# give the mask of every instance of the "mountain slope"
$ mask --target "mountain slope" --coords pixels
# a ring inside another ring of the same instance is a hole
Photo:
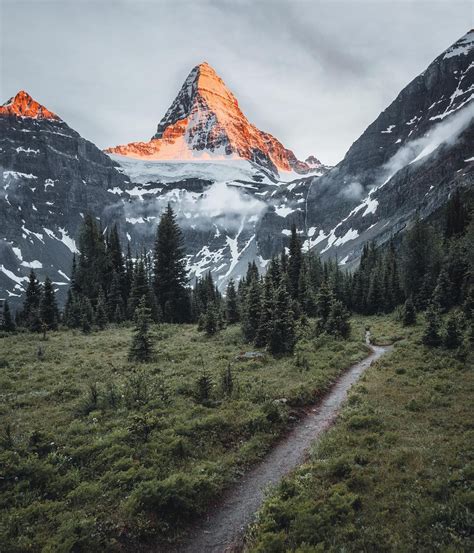
[[[127,186],[128,178],[116,170],[116,164],[93,144],[84,139],[55,114],[34,100],[25,91],[21,91],[0,108],[0,164],[2,168],[2,181],[0,187],[0,219],[2,223],[0,242],[0,296],[9,298],[12,303],[20,296],[29,271],[33,267],[41,277],[48,274],[61,292],[67,286],[72,254],[76,249],[77,233],[84,213],[89,212],[104,219],[104,224],[121,217],[121,206],[116,206],[116,197],[106,190],[117,186]]]
[[[474,126],[474,31],[470,31],[433,61],[426,70],[405,87],[395,99],[352,145],[341,163],[309,186],[305,231],[308,246],[316,247],[328,255],[336,255],[346,262],[357,261],[363,243],[369,239],[385,240],[408,224],[417,213],[424,218],[445,202],[454,187],[473,186]]]
[[[193,68],[172,104],[158,125],[156,132],[149,142],[137,142],[106,149],[107,153],[139,158],[162,160],[189,160],[206,159],[217,160],[242,158],[256,163],[275,173],[294,171],[301,174],[307,173],[321,164],[313,157],[309,164],[298,160],[295,155],[270,134],[261,131],[249,122],[240,109],[237,100],[211,66],[205,62]]]

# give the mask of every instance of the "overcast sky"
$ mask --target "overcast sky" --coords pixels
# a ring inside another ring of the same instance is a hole
[[[1,102],[23,89],[60,116],[72,127],[101,147],[149,139],[192,67],[205,60],[211,64],[236,96],[243,111],[252,123],[274,135],[301,158],[313,153],[324,162],[334,164],[340,160],[350,145],[411,79],[421,72],[441,52],[474,26],[474,1],[448,0],[299,1],[295,0],[212,1],[198,0],[125,1],[111,0],[1,0]]]

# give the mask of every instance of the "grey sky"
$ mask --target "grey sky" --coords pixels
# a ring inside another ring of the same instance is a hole
[[[341,159],[349,146],[410,80],[423,70],[438,54],[474,26],[474,1],[455,0],[305,1],[276,0],[232,1],[177,0],[145,1],[93,0],[1,0],[1,102],[5,101],[20,89],[25,89],[36,99],[61,116],[68,124],[101,148],[136,140],[148,140],[192,67],[205,60],[211,64],[238,98],[240,106],[251,122],[274,135],[301,158],[313,153],[324,162],[335,163]]]

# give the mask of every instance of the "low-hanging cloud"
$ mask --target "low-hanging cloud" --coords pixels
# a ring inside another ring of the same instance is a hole
[[[428,133],[421,137],[410,141],[400,148],[383,167],[383,174],[381,178],[381,183],[384,184],[390,180],[399,170],[413,163],[422,162],[441,145],[453,145],[458,140],[460,135],[474,119],[474,102],[472,101],[467,105],[460,109],[446,120],[439,123],[432,128]]]
[[[179,224],[183,228],[189,227],[201,230],[211,230],[214,225],[231,231],[238,230],[245,218],[246,222],[253,217],[258,217],[268,206],[261,200],[247,193],[238,187],[229,185],[224,182],[216,182],[201,193],[190,192],[182,189],[173,189],[151,200],[142,201],[136,201],[125,204],[125,214],[127,218],[141,219],[141,217],[158,218],[170,202],[176,213]]]
[[[344,197],[350,200],[357,200],[363,197],[365,192],[364,188],[361,183],[357,181],[353,181],[342,189],[341,194]]]

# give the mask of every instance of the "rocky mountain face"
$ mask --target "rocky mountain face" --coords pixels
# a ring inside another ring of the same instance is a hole
[[[122,206],[117,204],[116,197],[106,190],[117,186],[126,187],[130,179],[116,170],[114,162],[93,144],[84,139],[56,115],[34,100],[26,92],[22,91],[0,107],[0,164],[2,168],[0,191],[0,297],[8,297],[12,304],[21,294],[31,267],[43,276],[48,274],[60,291],[67,287],[72,255],[76,248],[76,241],[83,214],[89,212],[103,219],[104,223],[122,218]]]
[[[149,142],[137,142],[107,149],[106,152],[134,158],[164,160],[190,160],[207,159],[211,160],[246,159],[269,170],[278,176],[279,172],[287,173],[293,171],[299,174],[304,174],[321,165],[316,158],[312,157],[309,163],[299,161],[291,150],[287,150],[273,135],[261,131],[249,122],[240,109],[237,100],[211,66],[205,62],[192,69],[176,98],[158,125],[157,130]]]
[[[406,226],[417,214],[421,217],[427,216],[445,203],[451,191],[458,186],[472,187],[474,174],[474,31],[470,31],[433,61],[426,70],[405,87],[396,98],[353,144],[342,161],[327,174],[311,183],[307,200],[307,218],[303,230],[309,247],[314,247],[328,255],[337,255],[343,263],[356,263],[364,242],[372,238],[381,243]]]
[[[324,167],[313,155],[302,163],[276,139],[252,126],[239,109],[237,101],[207,63],[194,68],[150,141],[111,148],[103,153],[69,127],[63,120],[22,92],[0,108],[0,162],[4,173],[0,191],[0,296],[15,301],[20,294],[31,266],[42,276],[49,273],[61,293],[66,287],[70,264],[83,214],[88,211],[101,218],[104,226],[118,221],[123,241],[129,240],[133,251],[152,247],[157,221],[163,209],[171,202],[184,233],[191,279],[210,270],[222,290],[230,278],[244,274],[248,262],[255,259],[263,271],[270,257],[286,246],[294,222],[306,248],[316,249],[324,256],[337,256],[341,265],[350,267],[357,263],[362,246],[368,240],[384,241],[407,226],[417,213],[425,218],[444,204],[454,187],[472,187],[474,172],[474,32],[470,32],[436,58],[428,68],[410,83],[353,144],[342,161],[334,168]]]

